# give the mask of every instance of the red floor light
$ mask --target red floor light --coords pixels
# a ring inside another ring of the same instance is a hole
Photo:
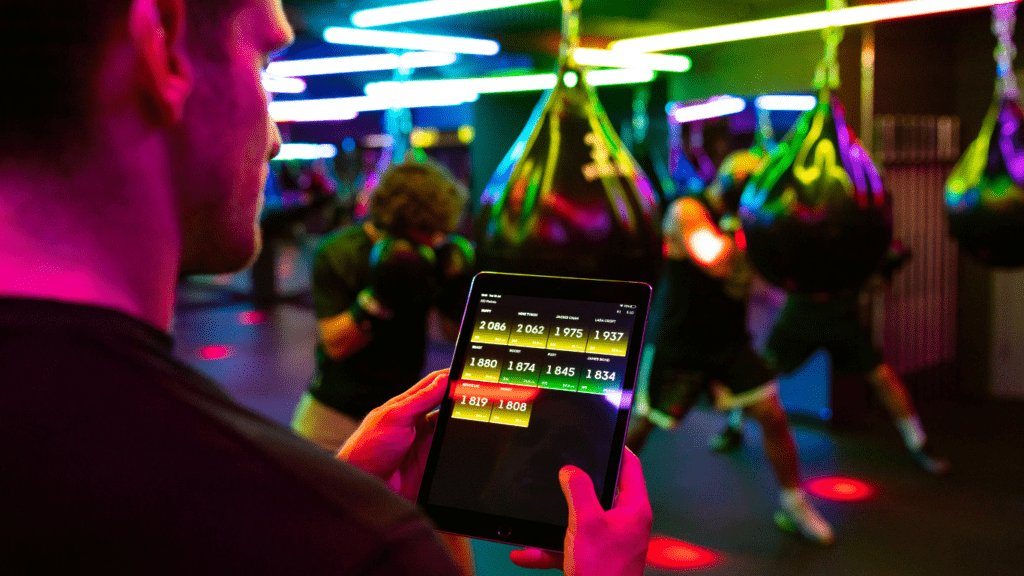
[[[854,501],[866,499],[874,494],[875,490],[871,485],[855,479],[843,477],[825,477],[813,480],[807,483],[806,487],[807,491],[820,498],[838,501]]]
[[[221,345],[210,345],[202,348],[199,353],[200,357],[205,360],[217,360],[227,358],[233,355],[233,351],[230,347]]]
[[[238,320],[241,325],[251,325],[263,323],[267,317],[267,313],[262,311],[246,311],[239,313]]]
[[[716,564],[719,560],[719,555],[712,551],[666,536],[653,535],[650,540],[647,555],[647,565],[655,568],[670,570],[686,570],[704,568]]]

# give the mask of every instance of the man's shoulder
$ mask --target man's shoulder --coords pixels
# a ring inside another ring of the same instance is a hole
[[[320,242],[317,248],[317,253],[328,252],[333,252],[348,249],[354,249],[360,246],[373,244],[369,236],[361,225],[350,225],[341,228],[325,236]]]
[[[332,271],[336,274],[341,274],[365,263],[373,246],[373,242],[361,225],[350,225],[342,228],[324,237],[319,244],[315,252],[314,263],[314,269],[322,273]]]
[[[322,571],[328,566],[353,573],[371,573],[387,556],[412,551],[434,561],[442,554],[431,529],[416,509],[374,478],[345,463],[274,422],[235,403],[213,383],[164,354],[113,348],[92,340],[64,336],[48,339],[62,350],[43,366],[38,358],[15,359],[0,353],[19,383],[0,398],[0,429],[6,464],[21,472],[0,479],[0,508],[22,531],[9,545],[29,551],[44,540],[59,548],[66,542],[53,542],[53,526],[61,525],[72,546],[84,547],[116,541],[137,552],[139,563],[173,552],[181,561],[223,564],[234,558],[236,568],[262,562],[263,573],[281,570]]]

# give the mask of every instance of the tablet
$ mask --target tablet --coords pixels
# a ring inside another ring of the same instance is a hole
[[[558,481],[558,470],[572,463],[590,475],[603,508],[610,509],[616,486],[651,293],[650,286],[642,283],[550,277],[484,272],[475,276],[455,349],[446,396],[442,403],[417,501],[443,532],[561,552],[568,521],[568,507]]]

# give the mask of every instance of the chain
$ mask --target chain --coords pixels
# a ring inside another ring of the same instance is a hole
[[[824,41],[824,55],[817,67],[814,80],[814,87],[818,89],[837,89],[840,83],[838,59],[838,46],[844,35],[844,28],[831,26],[822,30],[822,37]],[[828,11],[836,10],[847,7],[845,0],[828,0]]]
[[[579,47],[580,41],[580,9],[583,0],[561,0],[563,14],[562,21],[562,35],[560,49],[560,62],[564,63],[568,62],[574,49]]]
[[[1011,99],[1017,99],[1019,94],[1016,77],[1013,68],[1013,63],[1016,53],[1016,48],[1012,39],[1015,26],[1015,20],[1016,2],[1010,3],[993,5],[991,9],[993,14],[992,31],[997,39],[997,45],[994,54],[997,65],[997,89],[1001,92],[1002,96]]]

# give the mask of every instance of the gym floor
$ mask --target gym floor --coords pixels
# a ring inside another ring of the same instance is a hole
[[[838,431],[810,418],[793,418],[793,428],[806,481],[837,476],[866,483],[872,493],[861,500],[830,500],[815,496],[811,498],[836,531],[836,544],[821,548],[777,529],[772,519],[778,497],[774,477],[760,446],[759,429],[748,421],[743,448],[725,456],[708,450],[708,439],[724,425],[723,417],[704,408],[695,409],[681,426],[671,431],[655,431],[641,455],[659,544],[650,549],[648,575],[688,572],[710,575],[871,576],[1024,575],[1024,401],[987,400],[983,401],[939,401],[918,407],[935,450],[950,459],[954,468],[948,476],[936,479],[919,470],[908,456],[895,429],[880,410],[871,411],[863,426]],[[194,279],[182,283],[175,331],[177,355],[221,383],[239,402],[285,425],[312,372],[315,325],[303,279],[309,277],[304,258],[296,249],[283,251],[278,263],[280,303],[259,312],[247,301],[251,285],[247,274]],[[511,565],[506,545],[474,540],[477,572],[482,576],[538,574]],[[450,359],[451,345],[432,338],[427,369],[446,367]]]

